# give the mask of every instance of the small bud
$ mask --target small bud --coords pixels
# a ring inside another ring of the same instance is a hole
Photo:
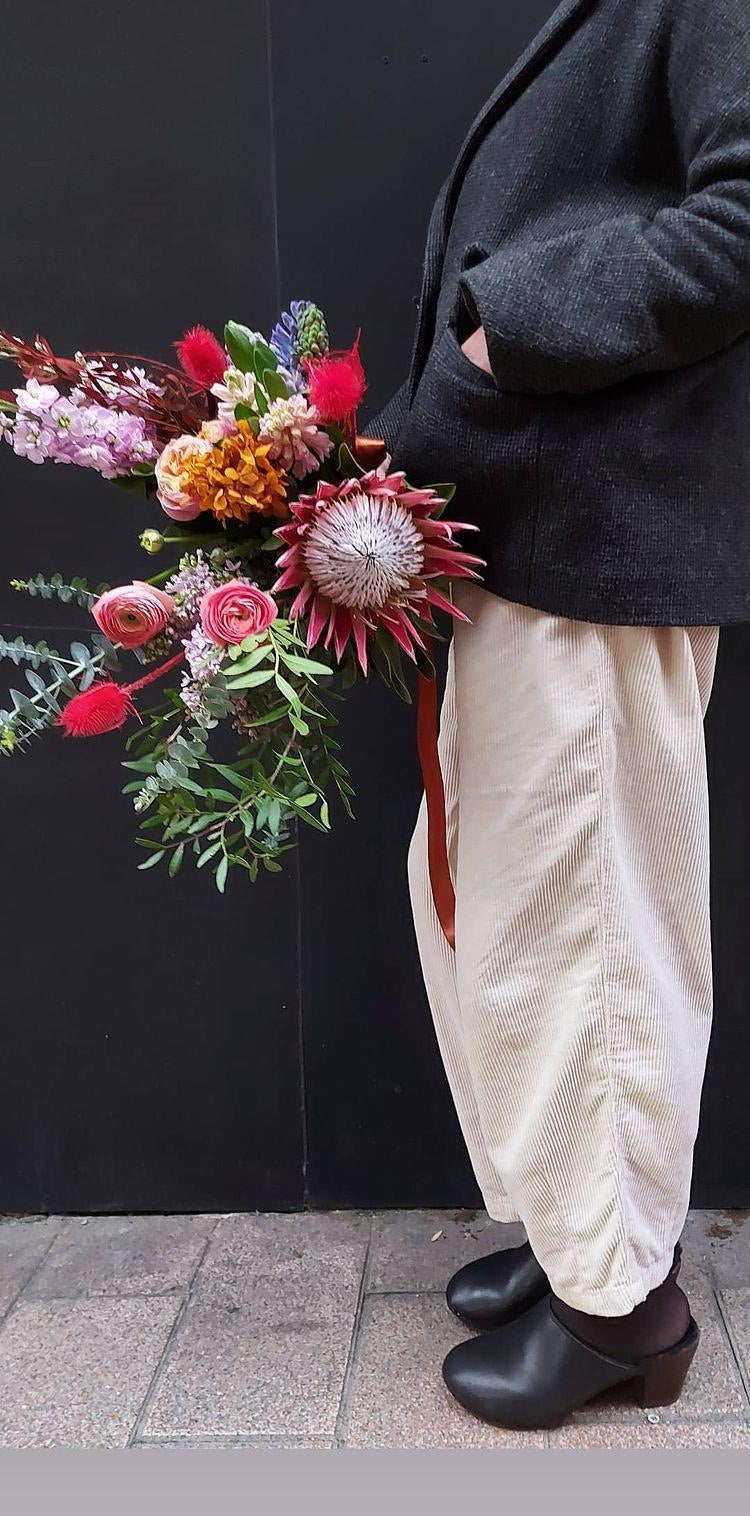
[[[148,554],[157,554],[162,550],[165,545],[165,538],[157,529],[149,528],[142,533],[140,539],[140,545]]]

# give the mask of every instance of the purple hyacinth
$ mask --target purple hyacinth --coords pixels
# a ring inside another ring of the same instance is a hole
[[[308,381],[301,364],[302,358],[310,355],[307,347],[308,327],[312,321],[317,336],[325,333],[325,322],[322,314],[311,300],[293,300],[288,311],[283,312],[270,338],[270,346],[278,360],[292,390],[298,393],[306,390]]]
[[[290,310],[283,312],[270,338],[270,347],[281,364],[287,369],[291,369],[295,362],[295,347],[298,338],[300,317],[310,308],[312,303],[308,300],[293,300],[290,305]]]

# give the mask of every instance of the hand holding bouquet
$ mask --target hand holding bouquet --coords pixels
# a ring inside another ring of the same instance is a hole
[[[7,753],[23,750],[38,734],[57,728],[74,737],[98,735],[137,719],[127,742],[128,792],[140,817],[143,869],[165,862],[173,876],[187,857],[212,870],[221,892],[233,867],[255,879],[260,868],[278,872],[280,855],[294,845],[297,821],[328,831],[330,794],[336,793],[349,814],[352,791],[335,736],[334,707],[354,681],[373,669],[407,699],[402,653],[430,677],[436,609],[459,615],[450,598],[451,580],[477,577],[478,559],[455,545],[458,524],[442,519],[451,487],[412,489],[402,473],[389,473],[385,449],[357,436],[356,418],[366,385],[357,343],[347,352],[331,352],[324,314],[310,301],[295,301],[268,339],[235,322],[227,323],[223,344],[205,328],[194,328],[176,345],[181,367],[104,352],[59,359],[42,337],[30,343],[0,331],[0,355],[18,366],[26,383],[0,395],[0,427],[13,451],[35,463],[48,461],[95,469],[103,477],[152,497],[162,519],[139,538],[146,555],[172,554],[170,565],[131,585],[91,590],[81,577],[14,580],[17,590],[76,603],[92,614],[92,635],[64,652],[39,643],[0,641],[0,654],[25,670],[26,690],[11,690],[11,709],[0,710],[0,746]],[[125,658],[135,659],[134,677],[121,675]]]

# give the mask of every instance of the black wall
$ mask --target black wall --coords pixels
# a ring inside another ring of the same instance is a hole
[[[342,730],[358,791],[356,827],[342,819],[327,841],[308,834],[286,874],[219,899],[204,877],[136,874],[129,803],[120,797],[119,738],[72,749],[54,738],[0,768],[3,877],[0,1108],[0,1211],[179,1210],[472,1203],[477,1199],[435,1048],[412,940],[403,862],[418,795],[412,716],[384,689],[358,690],[347,706]],[[342,344],[361,326],[374,406],[406,369],[428,208],[469,118],[554,5],[476,0],[355,7],[342,1],[220,0],[210,11],[196,0],[69,5],[22,11],[2,0],[0,15],[5,57],[0,105],[4,231],[0,244],[0,325],[47,334],[59,350],[100,346],[169,355],[171,341],[196,319],[218,328],[229,314],[266,329],[290,296],[311,294],[324,305]],[[740,629],[724,636],[709,735],[714,811],[717,1020],[695,1194],[703,1204],[750,1202],[750,1159],[744,1088],[750,972],[747,920],[750,804],[745,792],[749,635]],[[85,472],[30,465],[0,453],[0,626],[48,637],[76,620],[46,603],[26,602],[4,587],[11,575],[56,570],[125,578],[144,569],[136,535],[155,515]]]

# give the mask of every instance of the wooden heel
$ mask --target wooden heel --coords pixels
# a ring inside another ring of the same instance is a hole
[[[679,1399],[700,1340],[700,1331],[692,1319],[689,1329],[682,1341],[673,1348],[646,1361],[642,1372],[635,1381],[635,1392],[638,1403],[645,1408],[671,1405]]]

